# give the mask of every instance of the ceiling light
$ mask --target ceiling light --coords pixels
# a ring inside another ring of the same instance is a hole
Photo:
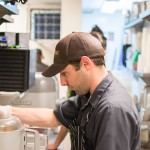
[[[118,1],[104,1],[104,2],[101,8],[101,12],[106,13],[114,13],[118,7],[119,3]]]

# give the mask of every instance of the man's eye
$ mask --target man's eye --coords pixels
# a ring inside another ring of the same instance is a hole
[[[66,76],[68,74],[65,72],[61,74],[63,75],[61,76]]]
[[[64,76],[67,77],[68,73],[65,73]]]

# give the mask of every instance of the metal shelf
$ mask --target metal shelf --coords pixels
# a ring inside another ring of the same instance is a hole
[[[136,19],[136,20],[129,23],[125,25],[125,29],[127,29],[133,27],[139,26],[143,26],[143,24],[144,20],[140,18]]]
[[[0,25],[4,22],[13,23],[14,21],[15,20],[8,15],[4,15],[0,20]]]
[[[140,77],[147,85],[150,85],[150,73],[143,73],[136,71],[132,71],[134,76],[136,77]]]
[[[11,5],[10,3],[6,4],[3,0],[0,0],[0,25],[5,22],[9,23],[13,23],[14,21],[14,19],[9,16],[12,15],[17,14],[15,15],[19,14],[19,11],[16,5],[17,4]]]
[[[148,85],[150,85],[150,73],[142,73],[138,71],[127,68],[128,71],[132,74],[133,74],[134,78],[138,80],[140,78]]]
[[[150,73],[146,73],[142,74],[144,73],[139,73],[139,77],[148,85],[150,85]]]
[[[140,18],[145,19],[146,19],[150,20],[150,9],[149,9],[144,12],[140,14]]]
[[[134,27],[142,27],[145,19],[148,19],[150,22],[150,9],[147,10],[143,12],[138,16],[140,17],[135,20],[125,25],[125,29],[131,28]]]
[[[4,1],[0,0],[0,16],[2,16],[6,14],[9,15],[15,14],[19,14],[19,10],[16,5],[12,5],[8,3],[7,5]]]

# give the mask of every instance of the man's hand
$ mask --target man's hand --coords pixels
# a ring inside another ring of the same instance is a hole
[[[5,119],[11,117],[11,115],[12,109],[10,105],[2,106],[0,104],[0,119]]]

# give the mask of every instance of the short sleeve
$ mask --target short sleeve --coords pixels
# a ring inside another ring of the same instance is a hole
[[[63,103],[56,107],[56,110],[55,108],[54,113],[56,117],[59,121],[61,123],[67,128],[69,127],[70,122],[71,122],[77,117],[80,106],[80,101],[78,96],[75,96],[71,101],[70,99],[63,102]]]

